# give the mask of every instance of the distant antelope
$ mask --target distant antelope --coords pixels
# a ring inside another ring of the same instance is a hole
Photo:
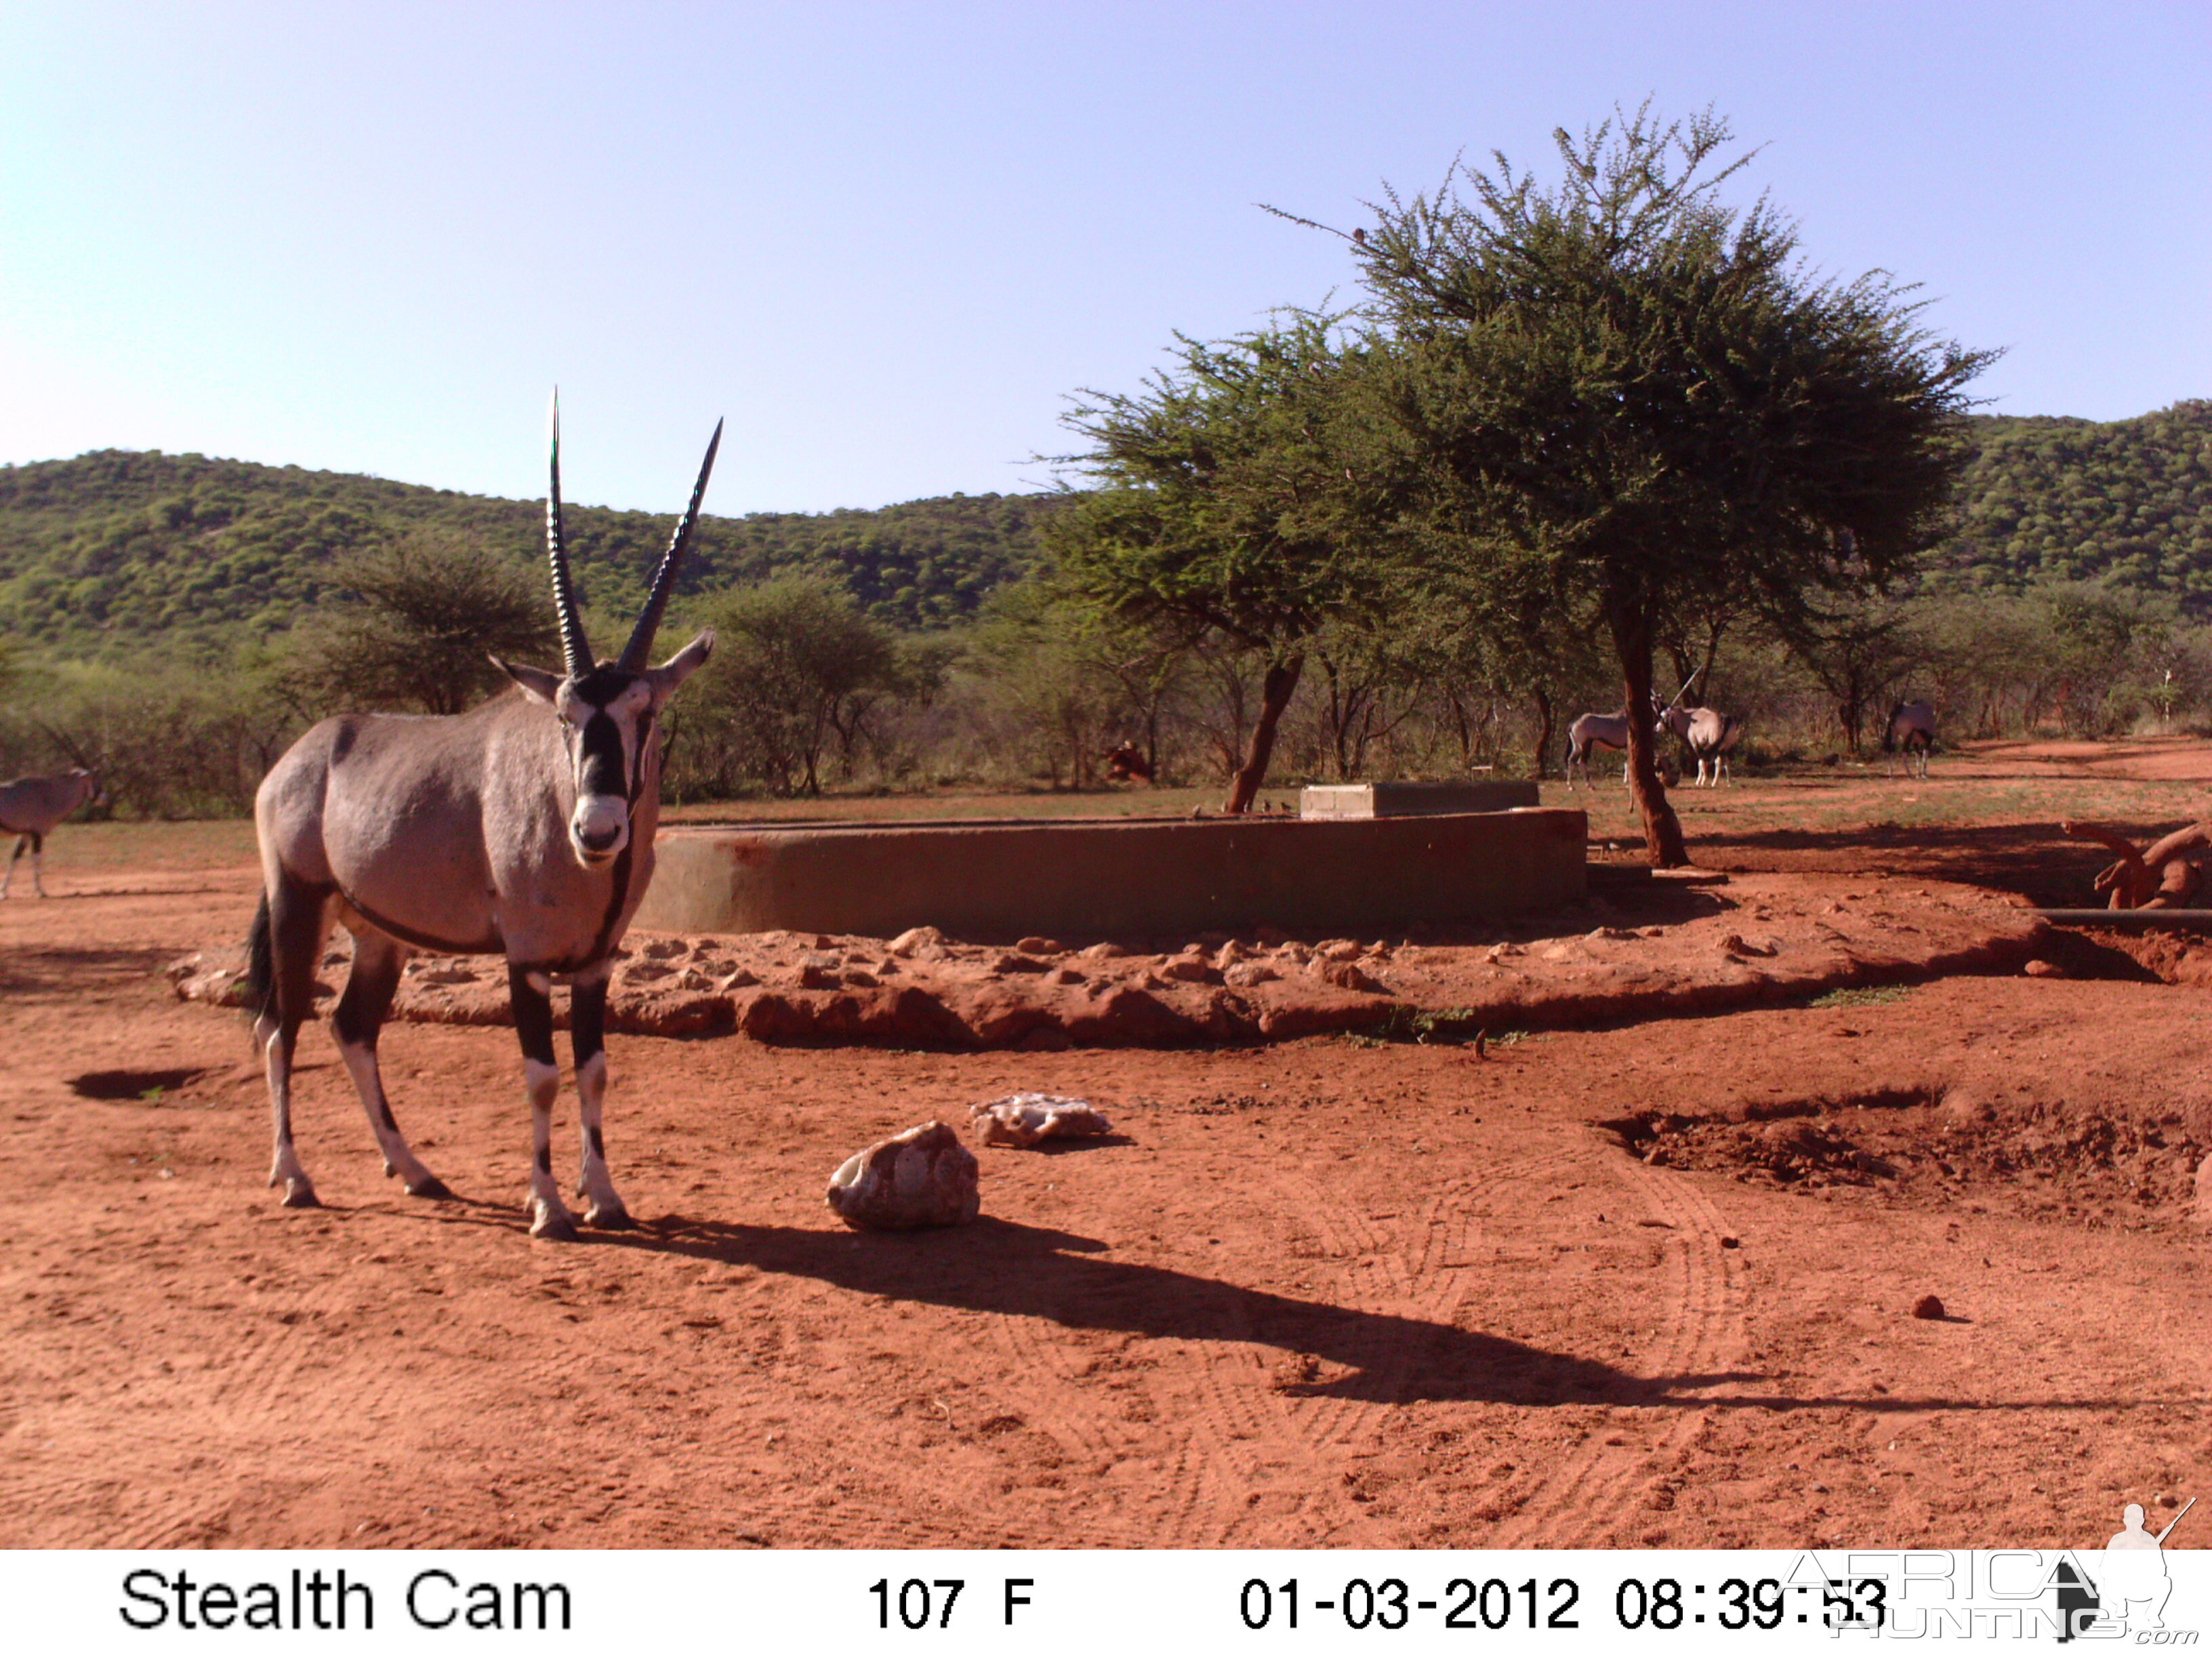
[[[1593,788],[1587,763],[1590,750],[1596,747],[1624,753],[1623,782],[1626,784],[1628,777],[1626,753],[1629,738],[1629,721],[1626,708],[1613,714],[1583,713],[1570,723],[1565,769],[1569,788],[1573,788],[1576,771],[1580,769],[1584,785]],[[1664,711],[1655,696],[1651,700],[1655,722],[1662,718]]]
[[[633,633],[617,660],[594,662],[573,594],[561,525],[557,402],[552,417],[547,540],[565,673],[495,661],[519,688],[459,716],[340,715],[313,727],[270,771],[255,805],[265,890],[251,934],[247,988],[270,1091],[276,1144],[270,1186],[283,1185],[287,1206],[312,1206],[319,1200],[294,1147],[289,1115],[290,1066],[298,1026],[312,1014],[314,970],[334,921],[353,934],[352,969],[333,1017],[334,1034],[386,1162],[414,1196],[442,1196],[446,1190],[402,1138],[384,1092],[377,1062],[377,1039],[411,951],[504,955],[532,1119],[532,1233],[561,1239],[575,1236],[550,1165],[550,1113],[558,1087],[550,988],[567,981],[581,1131],[580,1193],[592,1225],[626,1227],[630,1218],[607,1173],[601,1118],[608,1075],[603,1039],[608,983],[617,947],[653,875],[660,760],[654,722],[672,693],[708,659],[714,636],[704,631],[660,667],[647,665],[652,641],[697,518],[721,433],[720,423]]]
[[[43,838],[73,811],[102,798],[98,778],[94,772],[80,766],[58,775],[22,777],[0,786],[0,832],[17,836],[4,875],[0,875],[0,898],[7,897],[15,865],[27,848],[31,854],[33,891],[40,898],[46,896],[42,882]]]
[[[1729,755],[1743,737],[1747,725],[1742,718],[1701,707],[1668,708],[1662,722],[1688,744],[1697,762],[1696,787],[1716,787],[1729,772]]]
[[[1893,707],[1886,724],[1882,746],[1885,755],[1893,757],[1887,765],[1891,775],[1894,775],[1896,753],[1902,750],[1907,775],[1914,775],[1914,763],[1917,760],[1917,775],[1924,779],[1928,775],[1928,757],[1936,736],[1936,712],[1924,701],[1899,702]]]

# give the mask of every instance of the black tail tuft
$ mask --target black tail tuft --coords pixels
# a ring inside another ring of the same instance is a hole
[[[264,890],[252,925],[247,943],[247,963],[244,982],[246,995],[243,1006],[249,1021],[275,1016],[276,1007],[271,916],[269,899]]]

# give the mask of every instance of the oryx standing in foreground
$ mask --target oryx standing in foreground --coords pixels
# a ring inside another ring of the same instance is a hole
[[[1894,775],[1896,751],[1903,750],[1907,776],[1914,775],[1916,758],[1918,775],[1924,780],[1928,775],[1928,758],[1936,734],[1936,712],[1924,701],[1899,702],[1893,707],[1886,723],[1882,747],[1885,755],[1893,757],[1887,763],[1891,775]]]
[[[410,951],[504,955],[532,1117],[532,1233],[570,1239],[575,1228],[551,1171],[550,1115],[558,1085],[550,989],[556,979],[568,982],[581,1132],[580,1192],[591,1225],[621,1228],[630,1219],[608,1175],[600,1117],[608,1079],[602,1035],[613,953],[653,875],[660,767],[655,720],[676,688],[707,659],[714,636],[703,633],[659,668],[647,665],[653,636],[696,523],[722,430],[719,422],[686,509],[660,562],[641,616],[618,659],[594,663],[573,594],[562,531],[556,402],[553,419],[546,533],[566,672],[497,663],[519,687],[462,715],[435,717],[343,714],[315,726],[279,761],[261,786],[255,806],[265,888],[251,936],[247,988],[271,1096],[276,1143],[270,1185],[283,1184],[286,1206],[313,1206],[318,1199],[294,1148],[289,1117],[289,1073],[297,1030],[312,1014],[314,971],[334,920],[353,934],[352,969],[332,1019],[336,1038],[386,1159],[414,1196],[444,1196],[446,1189],[410,1149],[394,1121],[378,1072],[376,1042]]]
[[[33,891],[40,898],[46,896],[42,883],[43,839],[64,819],[81,806],[101,798],[97,775],[82,766],[58,775],[22,777],[0,786],[0,831],[18,837],[3,875],[0,875],[0,898],[7,897],[15,865],[27,848],[31,854]]]

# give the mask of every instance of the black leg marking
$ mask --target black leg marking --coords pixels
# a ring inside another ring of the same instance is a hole
[[[550,1146],[538,1147],[536,1152],[535,1158],[536,1165],[539,1171],[550,1176],[551,1167]]]
[[[574,985],[571,994],[570,1011],[572,1047],[575,1064],[580,1068],[591,1057],[603,1052],[608,982],[605,978]]]
[[[510,963],[509,977],[511,1005],[518,1037],[525,1059],[550,1066],[555,1065],[552,1013],[550,996],[530,983],[527,971]]]
[[[601,1160],[605,1160],[605,1144],[601,1127],[594,1124],[586,1133],[586,1139],[593,1154]]]

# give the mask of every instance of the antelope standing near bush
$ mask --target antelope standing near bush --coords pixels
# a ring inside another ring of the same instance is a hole
[[[575,1228],[551,1171],[550,1123],[558,1086],[550,989],[567,982],[581,1138],[580,1192],[591,1225],[626,1227],[630,1218],[608,1175],[601,1119],[608,1075],[604,1047],[605,1003],[616,949],[653,875],[660,759],[654,724],[670,696],[708,656],[714,635],[705,631],[659,667],[647,665],[653,639],[696,521],[722,429],[719,422],[684,513],[661,560],[642,613],[619,659],[594,661],[573,593],[562,530],[556,401],[552,416],[546,537],[565,672],[495,662],[517,688],[455,716],[340,715],[314,726],[271,769],[255,804],[265,888],[249,942],[248,996],[270,1091],[276,1141],[270,1186],[283,1186],[287,1206],[313,1206],[319,1200],[293,1145],[289,1084],[297,1029],[312,1016],[314,971],[334,921],[353,935],[353,965],[332,1019],[338,1048],[392,1175],[417,1197],[447,1194],[400,1135],[380,1079],[376,1042],[410,951],[504,955],[532,1121],[532,1233],[571,1238]]]
[[[1891,776],[1895,773],[1894,756],[1902,750],[1907,776],[1914,775],[1917,758],[1918,776],[1925,780],[1928,775],[1928,759],[1936,735],[1936,718],[1934,709],[1923,701],[1900,702],[1894,705],[1886,723],[1882,747],[1885,755],[1893,757],[1887,764]]]
[[[0,876],[0,899],[7,896],[16,863],[27,848],[31,854],[33,892],[40,898],[47,896],[42,884],[43,838],[77,808],[101,799],[97,775],[82,766],[58,775],[22,777],[0,786],[0,831],[17,837],[4,874]]]
[[[1613,714],[1583,713],[1570,723],[1565,768],[1568,787],[1572,789],[1577,769],[1580,769],[1584,784],[1595,789],[1589,775],[1588,757],[1594,747],[1621,751],[1624,755],[1623,783],[1627,783],[1626,750],[1629,736],[1629,718],[1625,708]],[[1654,722],[1662,720],[1664,712],[1655,696],[1651,700]]]
[[[1746,728],[1744,719],[1702,707],[1680,708],[1669,706],[1662,722],[1686,743],[1697,762],[1696,787],[1716,787],[1729,772],[1729,754],[1743,738]]]

